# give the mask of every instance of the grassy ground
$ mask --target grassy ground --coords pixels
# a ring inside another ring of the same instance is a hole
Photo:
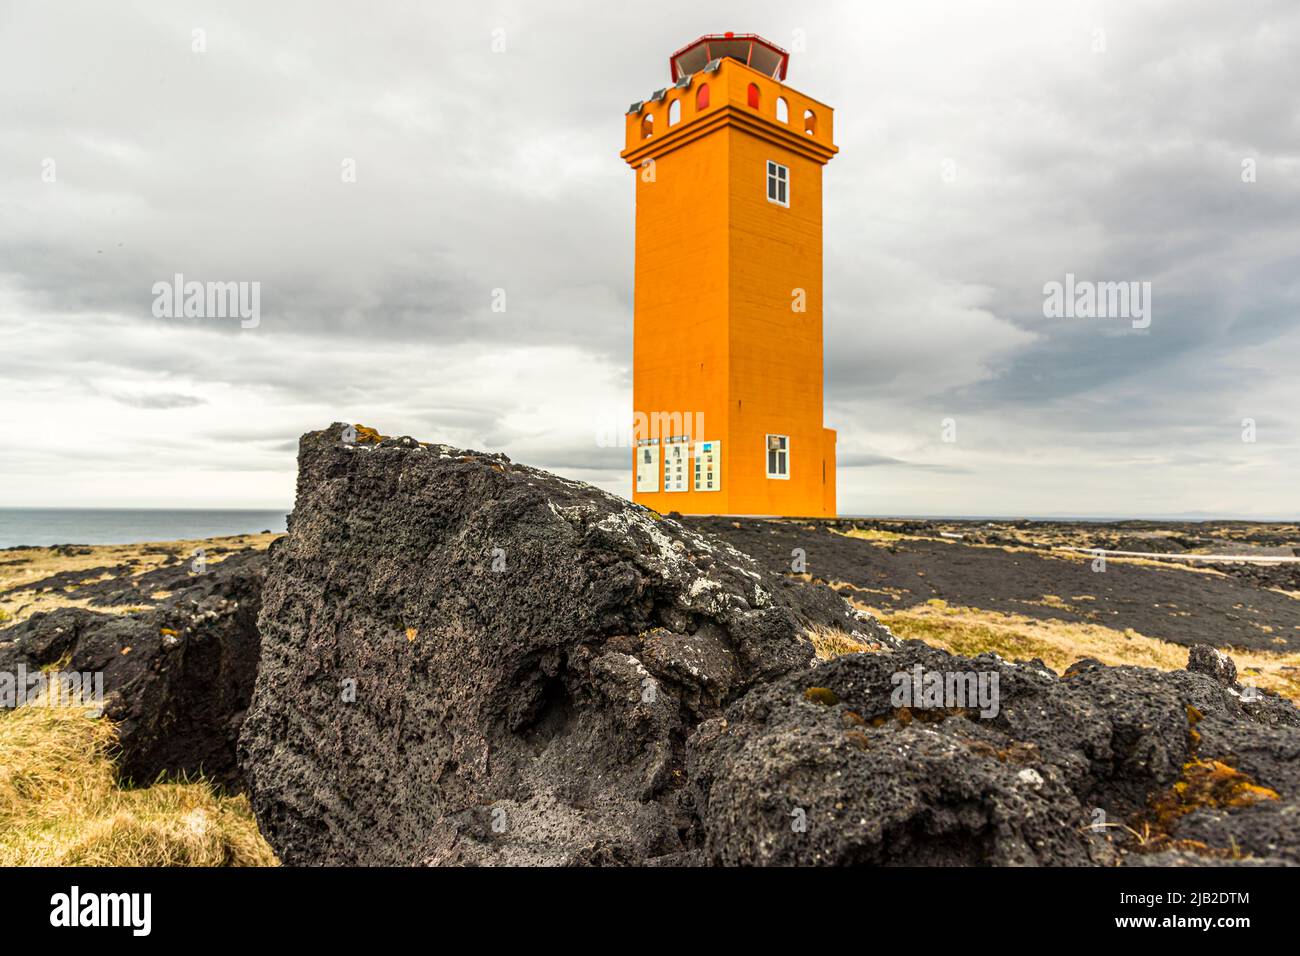
[[[246,799],[217,794],[205,781],[161,782],[142,789],[119,788],[112,759],[115,736],[112,724],[77,707],[33,704],[0,713],[0,866],[265,866],[276,865],[275,857],[259,833]]]
[[[0,710],[0,865],[191,866],[276,865],[275,856],[260,835],[245,797],[219,794],[204,780],[171,780],[136,789],[119,787],[113,758],[116,740],[113,724],[80,708],[32,703],[13,710]],[[265,534],[190,541],[0,550],[0,626],[7,626],[38,612],[68,606],[89,606],[89,600],[78,588],[108,579],[128,581],[168,564],[184,569],[196,549],[203,548],[210,565],[249,548],[265,548],[277,535]],[[94,606],[101,613],[128,613],[138,609],[128,606]],[[143,594],[143,600],[162,600],[166,592]]]
[[[1121,631],[1095,624],[1042,619],[965,607],[951,607],[939,600],[904,610],[875,609],[845,594],[853,604],[873,614],[900,638],[921,640],[956,654],[972,656],[984,651],[993,651],[1008,659],[1040,659],[1059,673],[1080,658],[1091,657],[1109,665],[1133,665],[1174,671],[1186,667],[1188,648],[1143,636],[1133,631]],[[1228,649],[1238,668],[1239,682],[1273,691],[1300,703],[1300,653]]]

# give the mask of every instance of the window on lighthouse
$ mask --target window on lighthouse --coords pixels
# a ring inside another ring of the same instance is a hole
[[[789,479],[789,437],[784,435],[766,434],[767,478]]]
[[[787,207],[789,206],[789,168],[768,160],[767,165],[767,197],[768,201]]]

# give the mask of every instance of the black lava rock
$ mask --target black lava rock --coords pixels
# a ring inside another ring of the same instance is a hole
[[[230,556],[197,574],[186,565],[150,575],[150,588],[166,588],[172,593],[142,610],[116,614],[71,607],[39,614],[0,632],[0,672],[16,674],[21,666],[30,674],[48,668],[81,674],[102,674],[105,715],[117,723],[120,749],[117,766],[124,777],[139,784],[150,783],[161,774],[203,774],[216,783],[236,790],[241,784],[235,753],[239,728],[251,697],[258,664],[260,640],[256,626],[267,554],[251,551]],[[100,582],[93,587],[103,589],[122,588],[121,582]]]

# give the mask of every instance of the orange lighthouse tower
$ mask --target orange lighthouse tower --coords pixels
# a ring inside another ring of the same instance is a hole
[[[661,512],[832,517],[836,512],[835,431],[823,427],[822,167],[834,156],[832,109],[784,84],[790,55],[754,34],[729,34],[701,37],[670,57],[671,85],[632,105],[626,116],[626,147],[621,154],[636,175],[634,350],[634,501]]]

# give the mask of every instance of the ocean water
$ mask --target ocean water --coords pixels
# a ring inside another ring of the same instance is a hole
[[[286,527],[286,510],[229,510],[207,509],[179,510],[157,509],[92,509],[0,508],[0,548],[27,545],[47,546],[57,544],[116,544],[203,538],[268,531],[283,532]]]

